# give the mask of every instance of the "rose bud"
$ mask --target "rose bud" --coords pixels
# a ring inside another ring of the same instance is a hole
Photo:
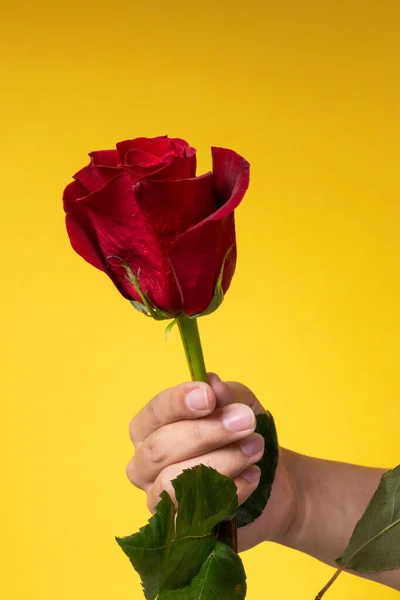
[[[233,150],[212,147],[212,172],[196,177],[196,151],[185,141],[177,138],[159,137],[154,138],[138,138],[117,143],[116,149],[90,152],[90,163],[76,174],[73,181],[66,187],[63,197],[68,235],[74,250],[88,262],[108,275],[124,297],[130,300],[136,308],[156,318],[170,318],[183,314],[194,316],[211,312],[220,304],[233,276],[236,262],[236,248],[234,210],[240,203],[249,185],[249,163]]]

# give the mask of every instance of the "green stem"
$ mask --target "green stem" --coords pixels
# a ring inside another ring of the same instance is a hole
[[[198,326],[196,318],[191,319],[185,315],[181,315],[177,320],[190,372],[193,381],[197,381],[208,382],[208,380],[200,338]]]
[[[190,318],[186,315],[181,315],[177,320],[192,380],[193,381],[201,381],[207,383],[208,379],[204,359],[197,321],[197,318]],[[221,523],[218,532],[218,539],[225,542],[237,553],[237,530],[236,517],[228,522]]]

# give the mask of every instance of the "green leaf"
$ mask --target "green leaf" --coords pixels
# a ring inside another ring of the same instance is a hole
[[[173,482],[178,506],[178,514],[175,522],[173,502],[165,491],[161,495],[161,499],[156,508],[156,512],[147,525],[134,535],[116,539],[141,577],[146,600],[154,600],[162,591],[183,588],[190,585],[216,547],[215,528],[220,521],[229,520],[237,510],[237,500],[236,487],[233,481],[209,467],[199,465],[192,469],[186,470]]]
[[[384,474],[366,510],[356,526],[349,543],[343,555],[336,560],[340,567],[362,573],[371,573],[376,571],[400,568],[400,465]]]
[[[275,476],[279,451],[277,434],[273,417],[269,412],[256,416],[257,424],[255,431],[263,436],[265,441],[265,448],[264,455],[257,464],[261,470],[260,482],[257,488],[253,493],[239,508],[237,514],[237,526],[242,527],[254,521],[261,515],[264,510],[271,493],[272,486]]]
[[[178,513],[176,521],[176,529],[177,535],[203,535],[213,530],[216,525],[222,521],[229,520],[235,515],[238,505],[236,485],[231,479],[222,475],[212,468],[203,465],[199,465],[193,469],[187,469],[176,479],[172,482],[178,503]]]
[[[203,564],[201,570],[194,578],[189,586],[176,590],[168,590],[161,592],[157,600],[242,600],[246,595],[246,577],[240,557],[228,546],[221,542],[217,542],[214,550]]]
[[[208,307],[201,313],[192,316],[189,318],[195,318],[208,315],[215,311],[222,303],[224,299],[224,294],[223,290],[222,285],[225,263],[233,247],[232,245],[226,253],[224,257],[219,276],[215,288],[214,295]]]
[[[167,556],[166,548],[172,541],[174,537],[174,530],[175,508],[171,498],[164,490],[160,496],[161,499],[157,505],[155,515],[150,519],[148,524],[137,533],[130,536],[116,539],[121,548],[129,558],[132,564],[141,577],[145,596],[147,600],[153,600],[157,595],[160,589],[160,582],[163,571],[163,566]]]

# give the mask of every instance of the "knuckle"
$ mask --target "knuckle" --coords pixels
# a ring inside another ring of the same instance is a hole
[[[157,397],[150,400],[146,406],[146,415],[151,425],[154,429],[158,429],[162,425],[162,421],[160,417],[158,408]]]
[[[145,460],[153,464],[157,465],[161,464],[165,462],[167,458],[167,454],[163,448],[162,440],[160,434],[156,431],[148,438],[143,448]]]
[[[204,435],[203,424],[200,419],[197,419],[193,421],[193,437],[195,441],[201,445],[204,443]]]
[[[139,476],[138,471],[136,467],[136,461],[132,458],[127,465],[125,470],[128,478],[131,483],[136,487],[143,489],[143,485],[140,477]]]
[[[211,453],[198,458],[198,464],[200,464],[213,468],[218,471],[222,472],[221,465],[223,466],[225,464],[227,457],[225,452],[221,449],[217,449]]]

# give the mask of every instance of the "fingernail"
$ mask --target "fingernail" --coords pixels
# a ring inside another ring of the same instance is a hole
[[[264,445],[264,439],[260,436],[256,435],[252,436],[246,438],[240,442],[240,446],[243,453],[247,456],[252,456],[258,454],[263,449]]]
[[[260,470],[257,466],[252,466],[244,471],[241,476],[249,483],[253,483],[259,479],[260,475]]]
[[[209,410],[210,405],[207,391],[207,387],[199,387],[192,390],[186,394],[185,398],[185,402],[188,408],[193,411],[198,412],[203,412]]]
[[[223,423],[226,429],[232,432],[236,432],[248,430],[254,427],[255,421],[255,417],[253,411],[247,406],[243,405],[235,408],[226,413],[223,418]]]

